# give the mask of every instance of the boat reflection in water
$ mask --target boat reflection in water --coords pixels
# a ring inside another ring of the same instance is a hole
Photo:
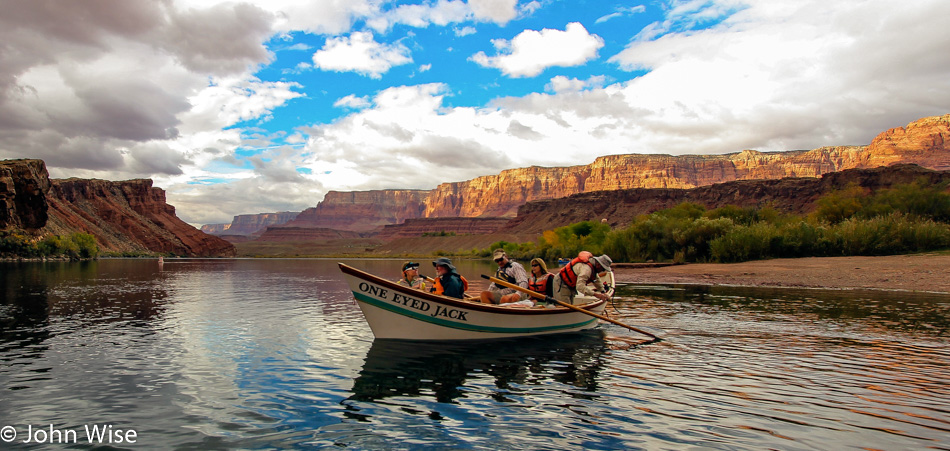
[[[369,350],[362,370],[355,380],[351,396],[343,402],[355,413],[362,410],[356,402],[372,402],[390,398],[433,398],[440,403],[451,403],[455,398],[475,396],[487,389],[490,396],[499,401],[507,391],[531,392],[530,386],[545,385],[555,382],[572,386],[572,390],[592,393],[597,391],[597,376],[603,367],[602,357],[608,348],[603,331],[589,330],[574,333],[484,341],[442,342],[387,340],[376,340]]]

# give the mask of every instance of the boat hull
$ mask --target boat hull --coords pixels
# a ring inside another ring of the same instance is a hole
[[[377,339],[430,340],[473,340],[503,338],[573,332],[597,327],[598,320],[590,315],[563,307],[551,308],[513,308],[460,300],[409,288],[340,263],[341,268],[357,303]],[[606,302],[596,301],[580,307],[597,314],[603,313]]]

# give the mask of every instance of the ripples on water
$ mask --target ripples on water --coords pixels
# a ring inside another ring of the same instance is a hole
[[[0,418],[23,434],[27,426],[79,430],[86,424],[109,424],[138,431],[138,445],[153,448],[290,448],[294,447],[520,449],[681,449],[689,447],[712,449],[950,449],[950,355],[947,338],[950,298],[931,295],[624,286],[611,314],[615,319],[668,331],[667,340],[644,345],[633,332],[608,324],[588,333],[476,343],[418,343],[374,341],[333,261],[317,260],[169,260],[160,268],[154,260],[106,260],[86,263],[0,264]],[[357,261],[355,266],[396,278],[400,261]],[[490,273],[491,264],[460,262],[463,274]]]

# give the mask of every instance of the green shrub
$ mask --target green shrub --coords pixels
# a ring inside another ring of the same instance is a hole
[[[96,239],[92,234],[78,232],[70,235],[70,240],[78,247],[78,257],[87,259],[98,257],[99,251]]]
[[[842,190],[837,190],[825,195],[818,199],[816,210],[812,213],[812,217],[819,222],[824,222],[835,224],[850,218],[862,211],[865,207],[867,195],[866,191],[859,186],[853,184]]]
[[[27,235],[17,231],[12,231],[8,232],[0,232],[0,254],[5,255],[29,257],[36,256],[38,251],[37,247]]]
[[[98,258],[99,251],[95,237],[91,234],[76,232],[67,237],[56,235],[49,235],[38,240],[18,231],[0,233],[0,255],[30,258],[39,257],[66,257],[71,259],[90,258]]]
[[[768,258],[775,255],[775,250],[781,248],[781,237],[775,227],[765,223],[759,223],[748,226],[738,226],[729,233],[710,241],[710,252],[712,260],[720,262],[736,262]]]
[[[575,256],[582,250],[587,250],[596,254],[601,253],[610,230],[610,226],[601,222],[587,221],[577,223],[546,231],[538,239],[536,245],[519,249],[524,255],[520,258],[537,256],[549,261],[554,261],[561,257]]]
[[[613,232],[607,236],[603,247],[604,251],[619,261],[705,261],[710,258],[709,245],[710,241],[725,234],[735,226],[733,220],[725,215],[719,215],[715,218],[703,217],[704,208],[694,204],[685,203],[671,209],[657,212],[647,216],[638,217],[629,228]]]
[[[816,209],[811,216],[818,221],[836,224],[851,218],[869,219],[889,215],[893,213],[902,213],[913,217],[941,222],[950,222],[950,193],[946,192],[946,185],[929,185],[925,180],[898,185],[869,194],[866,189],[853,185],[842,190],[838,190],[821,197],[817,202]]]
[[[838,240],[843,255],[885,255],[929,251],[950,247],[950,226],[927,219],[913,218],[898,212],[888,215],[869,219],[859,219],[855,218],[842,222],[834,227],[834,232]]]

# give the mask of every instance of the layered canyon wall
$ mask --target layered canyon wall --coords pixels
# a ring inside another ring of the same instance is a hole
[[[806,151],[762,152],[750,150],[724,155],[687,155],[681,156],[636,154],[603,156],[588,165],[563,168],[545,168],[535,167],[507,170],[497,175],[486,176],[467,181],[440,184],[426,200],[425,217],[464,216],[514,216],[519,206],[529,201],[564,197],[577,193],[635,188],[690,188],[737,180],[776,179],[786,177],[817,177],[827,173],[856,168],[870,168],[901,163],[910,163],[937,170],[950,170],[950,115],[922,119],[880,134],[868,146],[847,146],[825,147]]]
[[[366,232],[413,218],[468,217],[515,217],[520,206],[532,201],[560,198],[580,193],[637,188],[691,188],[738,180],[777,179],[788,177],[818,177],[824,174],[855,168],[870,168],[902,163],[910,163],[937,170],[950,169],[950,115],[924,118],[880,134],[868,146],[840,146],[788,152],[761,152],[750,150],[724,155],[686,155],[682,156],[637,154],[604,156],[587,165],[564,167],[532,167],[506,170],[500,173],[461,182],[444,183],[430,191],[382,190],[356,192],[330,192],[317,207],[306,210],[288,225],[299,227],[325,227]]]
[[[281,236],[282,230],[286,228],[286,235],[299,235],[301,231],[289,229],[314,228],[323,228],[367,233],[375,231],[387,225],[403,223],[406,219],[422,217],[425,210],[425,200],[431,191],[419,190],[373,190],[351,192],[329,191],[323,200],[316,207],[304,210],[295,219],[280,226],[270,227],[259,240],[286,241],[285,237]]]
[[[536,235],[553,228],[582,221],[606,221],[613,227],[627,227],[637,216],[672,207],[684,202],[696,203],[710,209],[731,205],[747,208],[768,206],[784,212],[802,214],[812,212],[818,199],[825,194],[852,186],[859,186],[870,192],[916,182],[932,185],[950,182],[950,171],[936,171],[907,163],[866,169],[852,169],[826,174],[820,177],[793,177],[778,179],[740,180],[687,189],[673,188],[640,188],[582,193],[562,198],[528,202],[519,209],[517,216],[503,227],[507,233]]]
[[[236,255],[232,244],[204,233],[181,220],[176,216],[174,207],[166,203],[164,190],[152,187],[152,180],[109,181],[71,178],[63,180],[54,179],[47,196],[49,219],[41,232],[62,235],[78,232],[86,232],[95,236],[101,250],[107,252],[153,252],[192,257],[228,257]]]

